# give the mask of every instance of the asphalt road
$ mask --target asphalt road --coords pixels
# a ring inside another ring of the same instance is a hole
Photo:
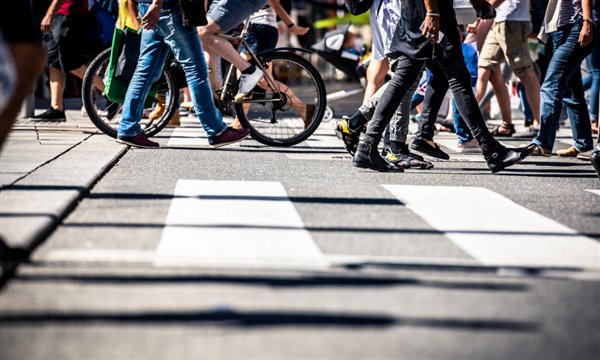
[[[163,148],[156,150],[129,149],[34,253],[0,294],[0,358],[5,359],[569,359],[600,359],[600,251],[600,183],[589,163],[574,159],[532,157],[500,174],[491,175],[481,156],[453,153],[453,135],[441,133],[438,137],[452,156],[450,161],[434,161],[434,169],[382,174],[354,168],[327,124],[323,125],[312,141],[290,149],[266,148],[247,140],[241,146],[212,150],[188,134],[199,130],[194,122],[184,122],[185,137],[179,129],[166,129],[157,137]],[[568,147],[568,129],[562,129],[557,148]],[[516,146],[524,141],[503,138],[505,144]]]

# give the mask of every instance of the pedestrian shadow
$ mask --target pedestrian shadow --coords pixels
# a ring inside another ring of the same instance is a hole
[[[75,324],[80,325],[117,324],[159,326],[171,325],[206,326],[219,326],[231,328],[286,327],[286,326],[319,328],[324,327],[370,328],[409,327],[475,331],[520,332],[538,332],[542,325],[536,322],[509,319],[462,318],[456,317],[440,318],[392,316],[383,314],[304,311],[238,311],[228,308],[218,308],[212,311],[159,311],[129,312],[80,312],[74,311],[65,313],[37,312],[4,312],[0,320],[0,325],[4,327],[10,326],[69,325]]]
[[[229,275],[225,274],[211,275],[195,275],[191,274],[173,275],[135,275],[117,274],[105,275],[83,274],[64,275],[60,274],[21,274],[14,279],[20,282],[66,282],[88,284],[134,285],[149,284],[192,284],[196,285],[205,284],[229,284],[239,286],[281,288],[360,287],[415,287],[467,291],[513,292],[517,293],[529,291],[530,287],[526,284],[514,282],[506,282],[439,280],[431,280],[403,277],[368,275],[307,275],[289,276]]]

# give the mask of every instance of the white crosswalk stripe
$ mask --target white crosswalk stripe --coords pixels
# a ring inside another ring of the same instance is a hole
[[[484,188],[471,187],[418,186],[406,185],[382,185],[409,208],[438,230],[444,232],[446,237],[483,264],[487,265],[538,266],[587,268],[600,269],[600,244],[589,238],[579,235],[576,231],[515,203],[499,194]]]
[[[166,147],[204,147],[208,146],[208,142],[206,134],[199,120],[194,116],[185,116],[180,118],[181,125],[174,128]],[[229,147],[239,147],[240,143],[230,144]]]
[[[305,268],[325,268],[327,263],[321,252],[312,239],[295,208],[289,199],[283,186],[277,182],[219,181],[179,180],[175,190],[175,198],[171,203],[160,243],[153,263],[160,266],[245,266]]]

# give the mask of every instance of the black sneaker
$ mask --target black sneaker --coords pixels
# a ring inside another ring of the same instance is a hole
[[[433,157],[448,160],[450,159],[449,155],[442,150],[437,143],[435,146],[430,145],[426,140],[415,138],[409,147],[412,149]]]
[[[66,121],[66,118],[64,110],[57,110],[51,107],[49,109],[44,112],[38,115],[33,116],[32,119],[34,121],[54,121],[59,122]]]
[[[334,131],[337,137],[343,141],[345,149],[349,154],[354,155],[356,151],[359,141],[360,135],[360,131],[352,132],[350,131],[348,119],[350,119],[346,116],[343,116],[343,118],[335,123]]]
[[[591,154],[591,161],[593,166],[598,174],[599,181],[600,179],[600,147],[597,147]]]
[[[395,171],[396,172],[403,172],[403,169],[387,161],[380,155],[376,146],[369,145],[364,143],[360,143],[357,148],[356,152],[353,159],[353,166],[361,168],[367,168],[378,171],[383,172]]]
[[[406,146],[406,152],[401,151],[397,153],[392,152],[390,149],[386,150],[385,159],[389,162],[401,168],[408,169],[430,169],[434,167],[432,163],[424,160],[421,156],[408,152],[408,146]]]
[[[507,148],[499,144],[492,152],[484,152],[484,157],[491,172],[496,173],[505,169],[506,168],[515,164],[526,158],[534,150],[536,146],[531,144],[525,148]]]

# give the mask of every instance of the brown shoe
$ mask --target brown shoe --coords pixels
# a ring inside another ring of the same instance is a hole
[[[579,150],[573,146],[563,150],[559,150],[557,151],[557,155],[561,157],[575,157],[579,154]]]
[[[178,108],[173,114],[168,123],[168,126],[180,126],[180,114]]]
[[[530,143],[531,144],[522,144],[518,147],[522,148],[526,148],[531,145],[535,146],[533,150],[530,154],[530,155],[537,156],[542,156],[549,157],[552,155],[552,151],[548,149],[542,148],[541,146]]]

